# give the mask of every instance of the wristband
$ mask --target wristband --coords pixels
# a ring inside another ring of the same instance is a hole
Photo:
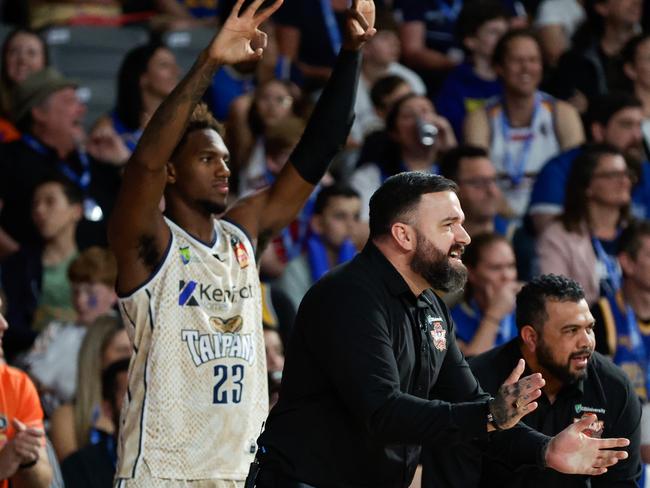
[[[490,398],[487,404],[486,404],[488,412],[486,418],[487,418],[487,422],[498,431],[502,430],[495,420],[494,416],[490,410],[490,406],[494,398]]]

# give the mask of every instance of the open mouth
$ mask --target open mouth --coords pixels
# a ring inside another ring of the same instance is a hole
[[[455,246],[450,250],[449,255],[448,253],[449,258],[459,261],[462,261],[462,255],[464,251],[464,247],[462,246]]]
[[[570,360],[573,365],[578,368],[585,368],[591,355],[591,353],[579,353],[581,354],[576,354],[571,356]]]

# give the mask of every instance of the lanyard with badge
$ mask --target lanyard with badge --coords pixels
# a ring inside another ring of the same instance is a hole
[[[342,43],[342,39],[340,30],[331,4],[331,0],[320,0],[320,4],[323,17],[331,46],[335,55],[339,53]]]
[[[592,237],[592,243],[598,262],[604,269],[605,273],[602,273],[600,277],[601,294],[611,294],[612,296],[621,288],[622,274],[619,264],[615,257],[608,254],[603,247],[599,239]]]
[[[82,169],[80,175],[72,169],[69,164],[61,159],[58,160],[57,164],[60,171],[70,180],[79,187],[83,195],[83,207],[84,217],[88,220],[94,222],[100,222],[103,218],[103,211],[96,201],[89,194],[89,188],[91,181],[90,161],[87,154],[84,149],[79,149],[78,154]],[[27,134],[22,134],[22,140],[32,149],[39,154],[47,156],[52,152],[36,139]]]
[[[503,162],[505,170],[513,187],[517,187],[522,183],[525,173],[525,169],[526,163],[530,155],[531,148],[534,137],[534,131],[535,123],[541,108],[541,98],[539,94],[536,94],[532,118],[531,117],[530,131],[523,142],[523,145],[518,160],[514,161],[511,153],[508,148],[510,143],[512,129],[507,118],[505,106],[505,102],[502,103],[503,109],[501,113],[501,123],[503,136],[505,145]]]

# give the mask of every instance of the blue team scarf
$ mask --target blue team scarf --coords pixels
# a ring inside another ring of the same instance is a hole
[[[306,239],[307,255],[310,267],[313,281],[315,282],[321,278],[330,268],[326,249],[319,235],[313,234]],[[357,252],[356,248],[350,239],[346,239],[340,246],[337,264],[341,264],[350,260]]]

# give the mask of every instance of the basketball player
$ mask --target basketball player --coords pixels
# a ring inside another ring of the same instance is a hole
[[[123,183],[109,226],[109,241],[118,261],[120,307],[135,347],[129,370],[129,387],[122,413],[118,451],[117,485],[128,487],[237,487],[243,484],[268,407],[260,292],[255,259],[255,244],[291,223],[348,135],[359,71],[361,45],[375,33],[373,0],[355,0],[348,14],[345,38],[332,75],[314,111],[301,140],[274,185],[226,209],[228,190],[228,153],[217,124],[204,107],[197,104],[218,66],[260,59],[267,39],[257,27],[279,7],[283,0],[260,12],[263,0],[255,0],[244,12],[242,0],[238,0],[225,24],[188,73],[153,116],[126,167]],[[164,217],[157,206],[164,193],[166,205]],[[212,217],[226,213],[222,220]]]

